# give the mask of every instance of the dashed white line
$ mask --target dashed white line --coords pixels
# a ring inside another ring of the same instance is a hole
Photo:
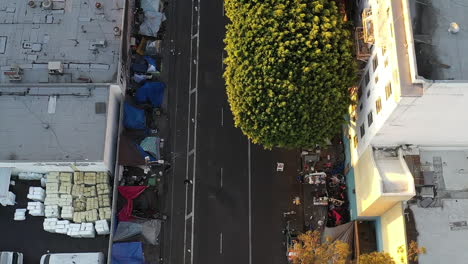
[[[221,127],[225,126],[224,125],[224,110],[222,106],[221,108]]]
[[[221,64],[221,68],[223,71],[224,67],[224,51],[222,53]]]
[[[220,186],[222,189],[223,185],[223,168],[220,168]]]
[[[220,236],[220,248],[219,251],[221,255],[223,252],[223,234],[221,231],[219,238]]]

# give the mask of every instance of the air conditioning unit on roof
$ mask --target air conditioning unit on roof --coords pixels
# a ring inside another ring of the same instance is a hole
[[[48,68],[49,74],[54,75],[60,75],[64,73],[64,67],[62,62],[56,61],[50,61],[52,62],[48,62]]]

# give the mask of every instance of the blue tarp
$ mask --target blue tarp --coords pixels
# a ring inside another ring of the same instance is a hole
[[[142,109],[137,108],[129,104],[130,103],[125,103],[124,108],[124,126],[129,129],[140,129],[138,130],[146,129],[146,116],[144,110]]]
[[[149,157],[149,161],[156,161],[156,159],[152,154],[147,152],[139,145],[135,143],[135,145],[138,150],[142,156],[143,158],[148,157]]]
[[[112,246],[112,264],[143,264],[145,263],[142,246],[142,242],[130,242],[126,243],[114,243]]]
[[[164,96],[165,84],[161,82],[146,82],[144,85],[137,90],[135,98],[137,102],[137,103],[141,104],[150,103],[154,107],[160,107],[162,104]]]

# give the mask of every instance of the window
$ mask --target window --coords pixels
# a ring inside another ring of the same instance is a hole
[[[377,84],[379,79],[378,75],[376,75],[375,78],[375,84]]]
[[[362,124],[360,127],[360,137],[363,138],[365,134],[365,124]]]
[[[354,147],[357,148],[358,144],[358,138],[356,134],[353,138]]]
[[[388,67],[388,64],[389,62],[387,57],[384,62],[384,66],[387,67]]]
[[[388,100],[388,98],[392,95],[392,91],[391,82],[390,82],[386,85],[385,89],[386,95],[386,100]]]
[[[362,93],[365,88],[364,84],[365,85],[363,81],[358,89],[357,94],[357,95],[359,101],[362,96]]]
[[[369,71],[367,71],[365,77],[364,81],[365,79],[364,85],[365,83],[365,87],[367,87],[367,86],[370,81]]]
[[[376,110],[377,114],[381,111],[382,107],[381,97],[379,97],[376,101]]]
[[[372,110],[368,115],[368,127],[370,127],[372,125],[373,121],[373,115]]]
[[[363,108],[363,103],[361,103],[359,107],[359,113]]]
[[[383,46],[382,49],[382,56],[385,56],[387,48],[385,47],[387,46]]]
[[[373,71],[375,72],[377,68],[378,64],[378,58],[377,53],[374,57],[372,62],[373,66]]]
[[[370,88],[367,92],[367,98],[369,98],[371,93],[371,92]]]

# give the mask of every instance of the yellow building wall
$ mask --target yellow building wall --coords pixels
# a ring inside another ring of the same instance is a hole
[[[400,202],[393,207],[381,216],[382,236],[383,247],[383,251],[389,253],[394,259],[397,263],[401,263],[406,264],[407,262],[406,251],[407,247],[405,223],[402,203]],[[404,250],[403,253],[398,253],[398,250],[401,246]],[[400,260],[403,256],[403,262]]]

